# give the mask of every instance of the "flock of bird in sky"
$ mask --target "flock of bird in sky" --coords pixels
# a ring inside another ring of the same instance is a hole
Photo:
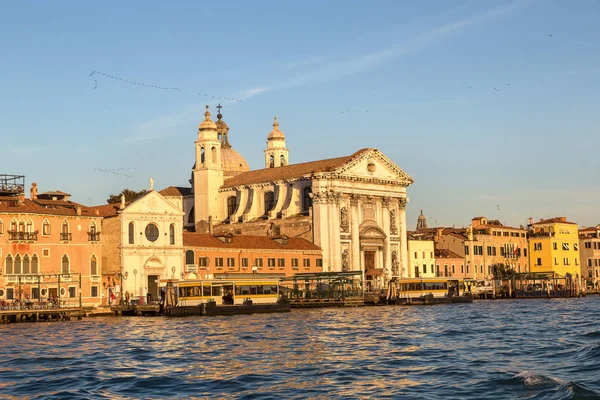
[[[131,80],[126,79],[121,77],[109,74],[101,71],[94,70],[89,74],[89,78],[94,77],[94,82],[93,89],[97,89],[99,85],[98,80],[96,77],[112,79],[112,80],[119,81],[130,84],[152,89],[164,90],[167,91],[184,92],[184,89],[176,87],[169,87],[158,85],[148,84]],[[230,97],[209,95],[208,93],[202,93],[198,92],[197,94],[201,96],[204,95],[204,97],[212,97],[212,99],[227,100],[239,102],[242,102],[243,100]]]
[[[144,169],[142,168],[130,167],[132,168],[118,168],[110,169],[98,168],[94,168],[95,172],[96,171],[107,173],[110,173],[127,178],[132,178],[132,176],[127,174],[123,173],[123,171],[141,171]]]

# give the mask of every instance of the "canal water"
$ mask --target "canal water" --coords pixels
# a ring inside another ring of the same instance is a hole
[[[89,318],[82,321],[0,325],[0,398],[122,398],[318,398],[497,399],[501,398],[542,399],[600,398],[600,298],[595,296],[578,299],[482,301],[473,304],[408,307],[395,306],[340,309],[295,310],[286,314],[171,319],[161,318]]]

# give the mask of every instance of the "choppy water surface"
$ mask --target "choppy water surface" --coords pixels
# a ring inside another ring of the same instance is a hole
[[[70,322],[0,325],[0,397],[129,398],[368,398],[462,398],[485,399],[511,398],[532,399],[600,398],[600,297],[581,299],[477,302],[473,304],[406,308],[396,306],[341,309],[295,310],[288,314],[201,318],[101,318]]]

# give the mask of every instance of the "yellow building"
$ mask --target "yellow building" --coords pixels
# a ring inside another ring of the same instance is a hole
[[[557,217],[533,223],[530,218],[530,224],[531,230],[528,236],[528,241],[531,272],[554,272],[562,276],[570,273],[574,278],[579,277],[581,272],[580,261],[578,229],[577,224],[567,221],[565,217]]]
[[[413,236],[409,236],[408,240],[409,270],[407,274],[402,276],[407,276],[413,278],[432,278],[437,276],[441,276],[439,270],[436,271],[434,249],[434,242],[431,240],[426,240]]]

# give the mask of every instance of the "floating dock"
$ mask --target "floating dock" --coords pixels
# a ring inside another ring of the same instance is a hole
[[[53,308],[31,309],[0,310],[0,323],[38,322],[56,321],[76,319],[81,320],[85,313],[82,307],[74,307],[72,308]]]

